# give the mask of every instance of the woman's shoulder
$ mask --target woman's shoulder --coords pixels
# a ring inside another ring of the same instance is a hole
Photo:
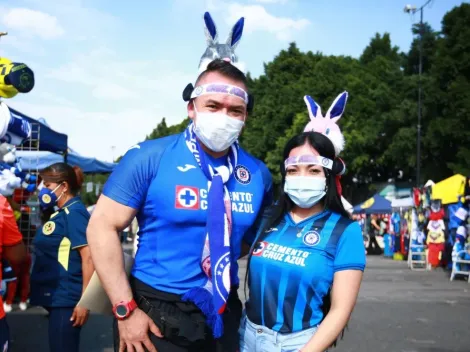
[[[65,207],[66,208],[65,213],[68,215],[79,215],[77,214],[84,216],[88,218],[90,217],[90,215],[85,205],[81,200],[78,200]]]

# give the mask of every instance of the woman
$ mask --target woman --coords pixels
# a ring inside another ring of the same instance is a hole
[[[51,352],[70,352],[79,351],[79,344],[81,327],[86,323],[89,313],[86,309],[77,305],[80,298],[92,276],[94,270],[89,249],[86,240],[86,229],[89,219],[89,213],[77,194],[80,190],[83,182],[83,174],[80,168],[71,166],[65,163],[56,163],[43,170],[40,175],[43,181],[43,185],[39,193],[39,202],[45,215],[56,207],[57,209],[38,231],[33,241],[34,251],[34,261],[31,277],[31,304],[44,307],[49,313],[49,346]]]
[[[246,304],[246,315],[242,321],[240,331],[240,351],[261,352],[280,351],[323,352],[333,344],[347,323],[356,301],[365,265],[365,257],[361,229],[357,222],[350,219],[341,202],[337,176],[344,172],[344,163],[336,157],[343,146],[334,143],[327,133],[305,132],[288,141],[283,154],[284,163],[281,167],[282,181],[280,199],[264,216],[248,261],[249,298]],[[309,109],[311,116],[316,114]]]

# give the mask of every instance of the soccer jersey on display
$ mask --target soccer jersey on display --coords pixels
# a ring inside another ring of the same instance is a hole
[[[322,307],[324,298],[328,293],[332,285],[335,272],[343,270],[365,270],[365,254],[361,230],[358,223],[335,213],[325,211],[295,224],[288,213],[278,224],[266,230],[261,241],[257,241],[251,258],[249,278],[250,293],[246,308],[248,318],[254,323],[282,333],[297,332],[318,325],[323,317]]]
[[[200,262],[206,234],[208,181],[188,148],[183,133],[159,139],[148,141],[130,148],[110,177],[103,190],[104,195],[122,204],[139,210],[137,216],[139,224],[139,243],[132,275],[156,289],[171,293],[182,294],[191,288],[201,286],[207,281],[207,277],[202,270]],[[238,154],[238,164],[226,185],[230,193],[232,209],[231,253],[232,257],[231,276],[233,285],[238,284],[238,267],[236,261],[240,255],[242,237],[249,242],[253,240],[255,231],[253,225],[261,207],[271,202],[271,177],[265,165],[240,148]],[[216,159],[207,157],[212,166],[220,166],[224,158]]]

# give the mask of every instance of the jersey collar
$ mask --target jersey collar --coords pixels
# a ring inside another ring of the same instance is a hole
[[[306,224],[307,223],[312,222],[316,220],[325,216],[331,212],[327,210],[323,210],[323,211],[319,213],[305,219],[297,223],[293,220],[289,212],[286,213],[285,218],[286,222],[291,226],[302,226]]]
[[[61,209],[61,210],[66,208],[73,204],[74,203],[79,202],[77,201],[81,201],[80,197],[78,196],[76,196],[70,199],[65,203]]]

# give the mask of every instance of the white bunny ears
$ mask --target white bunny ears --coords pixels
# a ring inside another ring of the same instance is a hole
[[[242,36],[244,24],[244,17],[240,18],[233,27],[227,38],[226,43],[222,44],[218,44],[218,33],[214,22],[209,12],[204,12],[204,28],[206,37],[207,45],[206,51],[205,51],[200,60],[199,67],[199,72],[203,72],[207,67],[210,62],[216,59],[222,59],[230,62],[235,66],[242,70],[241,65],[238,65],[238,58],[234,51],[238,44]]]
[[[330,139],[335,149],[336,156],[338,156],[344,148],[345,142],[344,137],[339,127],[336,123],[341,117],[344,112],[348,97],[348,92],[345,91],[338,95],[328,110],[325,116],[322,115],[321,108],[309,95],[303,96],[308,109],[310,121],[304,129],[304,132],[316,132],[321,133]]]

